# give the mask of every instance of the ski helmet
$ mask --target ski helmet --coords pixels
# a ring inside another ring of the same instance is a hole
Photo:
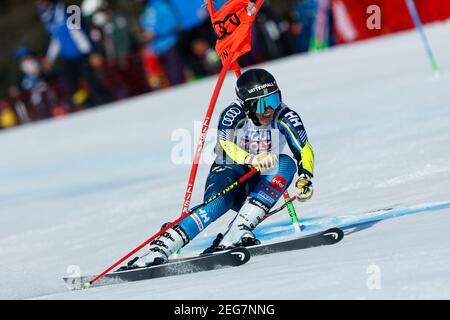
[[[250,69],[242,74],[237,81],[236,88],[236,93],[246,113],[251,115],[264,113],[268,107],[276,110],[281,104],[281,92],[273,75],[263,69]]]

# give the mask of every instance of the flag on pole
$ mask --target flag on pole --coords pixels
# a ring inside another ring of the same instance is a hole
[[[211,0],[207,0],[208,9],[211,17],[212,25],[217,35],[218,39],[216,45],[216,50],[223,64],[231,54],[235,54],[230,69],[238,72],[240,68],[236,60],[242,55],[251,50],[252,25],[260,8],[265,0],[231,0],[226,3],[217,12]]]

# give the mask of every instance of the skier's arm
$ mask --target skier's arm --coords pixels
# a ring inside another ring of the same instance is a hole
[[[219,140],[219,143],[222,148],[225,152],[232,160],[238,164],[245,164],[245,160],[250,154],[238,146],[234,143],[226,140]]]
[[[307,134],[300,116],[294,111],[288,108],[284,108],[281,112],[278,118],[277,127],[282,133],[285,136],[291,151],[298,164],[298,175],[305,174],[310,177],[313,177],[314,173],[314,152],[312,146],[308,140]]]
[[[232,104],[222,112],[219,120],[218,133],[218,141],[219,151],[223,151],[226,155],[236,163],[241,164],[245,164],[245,160],[250,154],[235,143],[236,131],[246,120],[246,116],[244,110],[240,106],[236,104]]]

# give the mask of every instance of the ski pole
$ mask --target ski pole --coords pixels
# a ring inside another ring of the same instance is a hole
[[[283,193],[283,197],[285,200],[286,205],[287,203],[288,212],[289,214],[294,227],[295,232],[298,233],[301,231],[298,218],[296,212],[295,208],[290,198],[290,196],[287,190]]]
[[[168,225],[163,228],[157,233],[137,247],[122,258],[116,262],[104,271],[93,279],[88,282],[84,283],[84,288],[88,288],[97,281],[116,267],[129,258],[134,254],[141,250],[141,249],[171,228],[188,217],[199,209],[203,207],[229,192],[245,181],[252,177],[254,174],[258,172],[258,168],[253,168],[253,169],[240,178],[229,186],[220,192],[204,202],[199,206],[187,213],[186,213]]]
[[[264,221],[270,217],[281,211],[287,207],[290,203],[294,202],[297,198],[297,196],[295,196],[286,201],[285,199],[285,203],[281,206],[278,208],[271,211],[265,215],[261,222]]]

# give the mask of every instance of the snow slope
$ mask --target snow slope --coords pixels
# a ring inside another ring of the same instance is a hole
[[[265,65],[278,78],[286,102],[301,113],[317,156],[314,199],[308,203],[296,205],[306,233],[335,224],[346,228],[347,236],[341,243],[333,246],[252,258],[250,262],[242,267],[79,291],[68,291],[62,280],[70,266],[78,266],[83,274],[98,273],[158,230],[161,224],[178,217],[190,166],[174,164],[171,151],[180,143],[176,135],[185,132],[194,133],[194,122],[202,121],[215,82],[215,78],[81,113],[66,119],[48,121],[0,133],[0,298],[7,299],[195,299],[345,299],[450,298],[450,242],[448,235],[450,224],[450,80],[447,74],[439,79],[433,77],[417,33],[408,32],[314,54],[292,57]],[[435,24],[426,29],[443,72],[450,69],[450,24]],[[262,240],[292,233],[287,214],[283,212],[265,222],[257,231]],[[199,250],[234,217],[230,211],[183,251],[188,254]],[[225,82],[212,125],[216,126],[218,111],[234,98],[234,80],[231,74]],[[200,202],[209,164],[203,163],[200,168],[193,204]],[[212,130],[205,154],[211,156],[214,135]]]

